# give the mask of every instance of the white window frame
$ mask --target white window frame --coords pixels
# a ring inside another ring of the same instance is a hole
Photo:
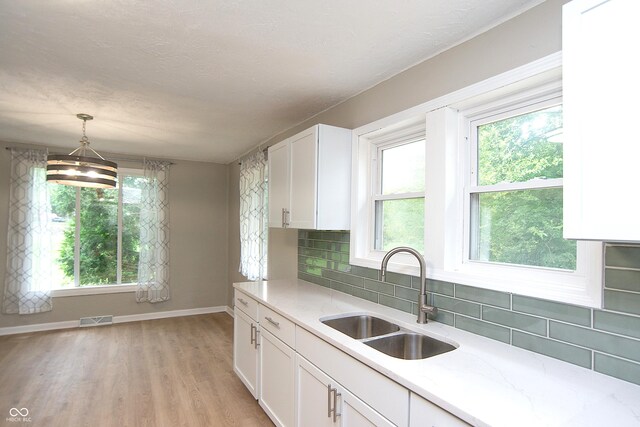
[[[372,251],[372,237],[371,188],[375,175],[370,161],[376,136],[422,121],[426,129],[425,198],[425,256],[428,278],[597,308],[602,307],[602,242],[579,242],[576,272],[506,264],[492,265],[482,262],[468,262],[468,220],[465,194],[469,192],[469,147],[468,140],[469,118],[497,108],[508,109],[534,100],[557,97],[561,90],[561,53],[559,52],[534,62],[356,129],[353,133],[352,203],[350,264],[379,269],[383,251]],[[390,271],[417,276],[419,272],[417,263],[410,259],[393,256],[388,267]]]
[[[60,287],[52,289],[52,297],[62,297],[95,294],[105,294],[129,292],[135,292],[137,287],[137,283],[120,283],[104,285],[93,285],[79,286],[79,234],[81,225],[79,220],[80,210],[80,201],[79,194],[80,188],[76,188],[76,223],[75,244],[74,267],[74,286],[63,288]],[[117,255],[118,261],[118,269],[117,273],[118,281],[121,281],[122,236],[123,216],[123,212],[122,199],[123,193],[118,185],[118,211],[117,215],[118,231]],[[119,177],[124,176],[134,176],[143,177],[145,172],[141,169],[129,168],[118,168]]]

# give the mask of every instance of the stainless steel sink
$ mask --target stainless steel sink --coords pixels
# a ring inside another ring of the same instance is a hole
[[[395,332],[400,330],[399,326],[385,320],[373,316],[365,315],[356,315],[325,320],[321,320],[323,323],[355,339],[362,339],[384,335]]]
[[[454,350],[456,348],[452,345],[425,335],[410,333],[402,333],[374,339],[364,342],[367,345],[375,349],[392,357],[409,360],[423,359]]]

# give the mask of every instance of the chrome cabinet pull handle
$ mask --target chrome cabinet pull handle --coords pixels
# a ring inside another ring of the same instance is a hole
[[[286,221],[286,208],[282,208],[282,217],[281,219],[283,229],[284,227],[285,229],[287,224]]]
[[[249,305],[247,304],[249,303],[241,298],[238,298],[238,301],[245,306]]]
[[[330,419],[332,412],[331,406],[332,400],[331,401],[332,394],[332,389],[331,384],[328,384],[327,387],[328,398],[327,405],[328,412],[327,417],[329,417]]]
[[[330,384],[328,386],[328,417],[331,417],[333,413],[333,420],[334,424],[337,420],[337,417],[341,415],[337,413],[337,398],[342,394],[337,392],[337,388],[332,388]],[[333,394],[333,399],[332,397]]]
[[[256,326],[255,331],[255,337],[254,348],[257,349],[258,349],[259,345],[260,345],[258,341],[258,335],[260,332]]]
[[[270,317],[266,316],[268,317],[265,317],[266,320],[277,328],[281,328],[279,326],[279,322],[275,321]]]
[[[256,333],[257,329],[253,323],[251,323],[251,327],[250,338],[251,339],[250,344],[254,344],[256,340],[256,335],[253,335]]]

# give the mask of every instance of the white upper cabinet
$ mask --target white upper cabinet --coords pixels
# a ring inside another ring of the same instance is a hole
[[[640,28],[637,21],[640,14],[640,0],[575,0],[563,6],[563,85],[564,107],[564,237],[570,239],[622,241],[640,241],[640,199],[637,195],[638,169],[640,162],[640,135],[636,127],[639,112],[635,103],[640,99],[640,80],[638,76]]]
[[[269,227],[329,230],[349,230],[350,212],[351,140],[351,130],[320,124],[312,127],[269,148]]]

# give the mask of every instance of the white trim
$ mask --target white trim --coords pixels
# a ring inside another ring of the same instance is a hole
[[[206,307],[190,309],[166,311],[129,315],[113,316],[113,324],[149,320],[197,315],[224,312],[230,314],[230,308],[227,306],[217,306],[213,307]],[[7,327],[0,328],[0,336],[35,332],[64,329],[75,328],[79,328],[79,319],[77,320],[55,322]]]
[[[227,314],[233,318],[235,318],[235,314],[234,311],[232,307],[227,306],[225,310]]]
[[[124,285],[110,285],[88,286],[53,289],[51,292],[52,297],[65,297],[85,295],[109,294],[118,293],[135,292],[137,287],[135,284],[126,284]]]
[[[213,307],[206,307],[189,309],[166,311],[128,315],[114,316],[113,320],[113,324],[131,322],[136,321],[151,320],[165,318],[179,317],[214,313],[226,312],[226,306],[217,306]]]

